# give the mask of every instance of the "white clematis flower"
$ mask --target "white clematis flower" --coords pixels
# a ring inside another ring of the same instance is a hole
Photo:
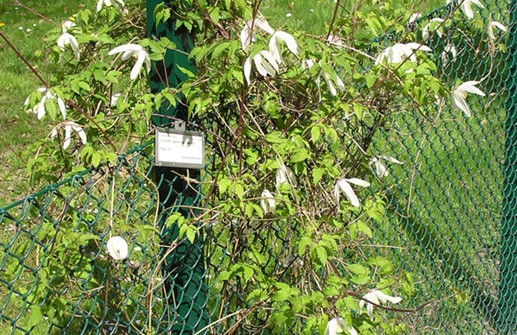
[[[253,61],[257,70],[261,75],[265,77],[268,75],[275,76],[279,69],[277,61],[274,57],[270,52],[265,50],[261,50],[256,54],[253,57],[249,56],[245,61],[243,68],[245,78],[248,84],[250,83],[251,70]]]
[[[450,44],[448,44],[444,49],[444,50],[441,55],[442,62],[444,66],[448,64],[449,60],[451,57],[453,62],[456,58],[457,54],[457,50],[454,45]]]
[[[253,42],[255,41],[255,36],[254,31],[256,27],[267,33],[272,35],[276,32],[268,23],[265,18],[257,16],[254,20],[250,20],[246,22],[240,34],[240,38],[241,44],[243,51],[246,51],[247,47]]]
[[[75,55],[78,60],[80,59],[80,55],[79,46],[76,38],[72,35],[66,32],[65,32],[58,38],[57,43],[58,47],[63,51],[65,50],[65,45],[70,45],[73,50]]]
[[[400,43],[397,43],[392,46],[385,49],[381,53],[376,59],[376,63],[378,64],[382,63],[385,59],[390,64],[397,64],[402,62],[406,59],[409,58],[410,61],[415,62],[417,61],[415,53],[417,50],[421,51],[430,52],[432,51],[429,47],[421,44],[415,43],[408,43],[404,44]]]
[[[109,239],[106,245],[107,249],[108,252],[111,257],[116,260],[123,260],[128,257],[128,245],[127,243],[122,237],[118,236],[114,236]]]
[[[389,171],[388,171],[386,166],[383,161],[385,161],[396,164],[400,164],[400,165],[404,164],[404,163],[392,157],[384,155],[379,155],[381,156],[373,157],[370,161],[370,165],[374,164],[376,175],[380,178],[385,177],[389,175]]]
[[[117,47],[111,50],[108,54],[113,55],[118,53],[122,53],[122,60],[125,61],[131,57],[136,57],[137,60],[131,71],[130,76],[130,80],[135,80],[140,72],[143,65],[145,64],[147,72],[150,72],[151,63],[148,54],[144,48],[139,45],[135,44],[126,44]]]
[[[474,85],[481,83],[478,81],[467,81],[458,86],[457,88],[452,91],[454,105],[464,112],[467,117],[471,117],[471,113],[468,104],[466,103],[466,99],[467,93],[470,93],[482,96],[485,96],[485,93],[483,92]]]
[[[430,32],[429,31],[431,27],[436,27],[440,24],[444,22],[444,19],[440,18],[433,18],[425,25],[422,31],[422,37],[425,42],[430,36]],[[435,31],[437,35],[441,38],[443,34],[442,35],[442,31],[438,28],[433,30],[433,34]]]
[[[345,90],[345,86],[342,80],[336,73],[330,74],[326,72],[321,71],[316,78],[315,83],[319,89],[321,81],[321,77],[322,75],[328,87],[329,91],[332,96],[336,96],[338,90],[342,92]],[[310,59],[306,59],[302,61],[302,69],[305,70],[311,68],[316,64],[314,60]]]
[[[44,117],[46,113],[46,109],[45,105],[48,100],[56,99],[60,112],[64,120],[66,117],[66,107],[64,102],[59,96],[55,97],[57,96],[49,91],[51,90],[44,87],[42,88],[38,88],[37,91],[41,93],[42,97],[40,101],[36,105],[32,107],[27,109],[27,112],[31,112],[37,114],[38,121]],[[28,107],[29,103],[29,98],[28,96],[23,104]]]
[[[358,334],[356,330],[351,326],[350,326],[341,318],[332,318],[327,324],[327,326],[324,334],[327,335],[336,335],[341,334],[345,331],[346,331],[351,335],[356,335]]]
[[[69,20],[67,20],[62,23],[62,29],[63,33],[67,33],[67,31],[76,25],[75,23]]]
[[[474,15],[471,5],[473,4],[480,8],[484,8],[483,4],[478,0],[461,0],[461,9],[466,16],[470,19],[473,19]],[[453,2],[453,0],[447,0],[447,4],[449,4]]]
[[[119,9],[124,6],[124,4],[123,0],[98,0],[96,9],[98,13],[101,10],[104,5],[108,7],[111,6],[115,7],[117,10],[121,10]]]
[[[277,30],[271,37],[269,44],[269,51],[274,57],[278,64],[282,64],[282,60],[280,46],[282,42],[285,43],[290,52],[297,56],[299,55],[299,52],[297,43],[293,36],[283,31]]]
[[[491,21],[488,25],[488,32],[490,39],[495,40],[496,38],[496,37],[493,30],[494,26],[503,32],[507,32],[507,28],[502,24],[496,21]]]
[[[51,139],[53,139],[57,136],[59,128],[64,127],[65,131],[65,137],[63,143],[63,149],[67,149],[70,144],[71,140],[71,135],[72,129],[78,135],[81,140],[82,143],[85,144],[87,143],[87,138],[85,133],[82,127],[76,123],[72,121],[66,121],[54,128],[51,133]]]
[[[356,178],[352,178],[348,179],[340,179],[336,184],[334,190],[334,197],[337,205],[339,208],[340,198],[340,194],[342,191],[349,200],[354,207],[358,208],[360,207],[360,203],[351,185],[352,184],[363,187],[369,187],[370,183],[366,181]]]
[[[261,195],[261,197],[260,204],[264,213],[265,214],[272,213],[275,211],[276,207],[276,203],[275,199],[270,191],[266,189],[264,189]]]
[[[402,301],[402,298],[398,297],[394,297],[387,294],[377,289],[373,289],[363,296],[364,301],[361,299],[359,303],[359,314],[361,314],[365,303],[367,304],[366,308],[368,316],[371,318],[373,317],[373,310],[374,306],[372,303],[379,305],[389,302],[396,304]],[[366,300],[370,302],[366,302]]]
[[[282,163],[278,169],[277,168],[276,177],[276,185],[275,183],[277,190],[282,184],[287,184],[296,188],[297,182],[296,178],[292,170],[288,167],[287,167]]]
[[[421,13],[413,13],[410,17],[408,21],[408,25],[410,26],[412,25],[422,16]]]

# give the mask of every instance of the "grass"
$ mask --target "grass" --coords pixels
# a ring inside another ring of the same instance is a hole
[[[33,90],[43,86],[29,69],[3,40],[0,40],[0,71],[1,75],[0,88],[0,160],[2,165],[0,169],[0,208],[32,190],[29,185],[26,169],[27,157],[22,157],[22,153],[25,147],[36,139],[46,136],[49,130],[49,125],[38,121],[34,115],[25,113],[23,107],[24,100]],[[48,70],[51,65],[46,62],[45,58],[38,58],[36,52],[42,48],[45,34],[49,29],[56,26],[21,6],[15,6],[10,4],[0,4],[0,21],[4,24],[0,30],[26,60],[34,66],[43,78],[47,77]],[[30,6],[33,10],[59,24],[78,9],[83,2],[79,0],[56,0],[49,2],[33,1]]]

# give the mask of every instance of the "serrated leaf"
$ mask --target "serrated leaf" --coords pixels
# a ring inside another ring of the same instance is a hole
[[[98,152],[94,152],[92,155],[91,163],[94,168],[98,167],[100,165],[101,159],[102,158],[100,153]]]
[[[287,140],[284,138],[283,138],[281,133],[276,131],[268,134],[266,134],[265,138],[267,142],[272,143],[285,143]]]
[[[237,195],[238,198],[242,200],[244,195],[244,189],[242,185],[240,184],[236,184],[233,189],[234,194]]]
[[[243,277],[246,282],[248,282],[251,278],[253,276],[254,272],[253,268],[248,266],[243,265],[242,267],[243,273]]]
[[[29,318],[28,325],[30,327],[36,326],[38,324],[43,320],[43,315],[41,311],[41,309],[38,305],[34,305],[29,309],[31,309],[28,318]]]
[[[373,236],[371,229],[362,221],[358,221],[356,225],[357,225],[357,230],[361,232],[370,238]]]
[[[313,241],[308,237],[302,237],[298,245],[298,256],[303,256],[307,248],[307,246]]]
[[[325,168],[315,168],[312,172],[313,180],[313,184],[315,185],[319,183],[324,174],[325,174],[326,170]]]
[[[369,276],[363,275],[359,275],[361,276],[355,276],[350,278],[350,282],[351,282],[358,285],[363,285],[367,284],[370,280]]]
[[[317,143],[320,141],[321,137],[321,128],[318,126],[313,126],[311,130],[311,139],[313,143]]]
[[[218,183],[219,194],[222,195],[226,192],[228,188],[232,181],[228,179],[220,179]]]
[[[352,273],[356,275],[365,275],[369,274],[370,270],[366,267],[360,264],[351,264],[347,266],[347,269]]]
[[[318,258],[318,259],[322,265],[326,264],[327,260],[327,252],[325,248],[321,246],[317,246],[319,247],[316,247],[316,254]]]
[[[310,156],[308,152],[304,149],[300,149],[292,156],[290,160],[292,163],[296,163],[301,162],[309,158]]]

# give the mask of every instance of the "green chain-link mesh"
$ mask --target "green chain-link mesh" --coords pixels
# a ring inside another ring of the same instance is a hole
[[[153,146],[147,143],[120,157],[117,165],[81,173],[0,210],[0,334],[256,334],[270,334],[261,328],[269,312],[250,309],[241,293],[245,288],[215,280],[234,261],[229,234],[215,223],[193,244],[178,240],[175,226],[166,227],[166,217],[176,210],[185,213],[185,206],[197,204],[200,197],[194,187],[170,170],[161,170],[154,167]],[[428,44],[438,56],[450,42],[459,51],[455,59],[443,56],[440,75],[452,87],[459,81],[484,79],[480,87],[488,96],[484,98],[468,97],[473,117],[467,118],[458,110],[446,108],[434,119],[403,112],[388,124],[389,131],[377,133],[371,155],[381,154],[397,158],[403,165],[391,165],[387,192],[389,199],[389,223],[376,227],[376,247],[365,248],[365,253],[388,256],[412,275],[418,290],[411,306],[434,300],[434,305],[418,313],[398,315],[413,334],[515,334],[517,330],[517,290],[516,153],[517,125],[515,76],[517,43],[515,36],[515,1],[486,3],[481,13],[485,27],[492,18],[510,28],[496,43],[486,41],[485,34],[432,36]],[[276,222],[264,227],[247,227],[250,240],[241,242],[260,247],[256,252],[264,257],[255,264],[267,275],[284,276],[291,260],[288,253],[290,240],[297,231],[286,222]],[[106,242],[113,235],[120,235],[129,242],[129,258],[117,262],[108,256]],[[431,17],[444,17],[450,6],[431,13]],[[172,116],[181,117],[176,110],[155,122],[162,124]],[[209,171],[189,172],[194,179],[203,177]],[[151,28],[150,34],[158,34],[163,27]],[[148,9],[161,1],[148,1]],[[167,33],[176,33],[172,25]]]

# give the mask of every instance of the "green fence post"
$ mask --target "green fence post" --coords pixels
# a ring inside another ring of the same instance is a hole
[[[506,131],[504,174],[503,207],[502,238],[500,270],[499,305],[498,321],[500,334],[515,334],[517,330],[517,106],[517,39],[516,32],[517,15],[516,0],[512,0],[509,5],[510,15],[509,26],[508,57],[507,100]]]
[[[162,254],[166,258],[162,267],[167,300],[167,305],[162,316],[165,320],[160,323],[156,334],[207,334],[206,328],[209,318],[206,311],[207,297],[207,287],[204,281],[205,269],[203,254],[203,240],[199,237],[193,244],[185,241],[173,249],[169,248],[178,238],[178,231],[177,226],[165,227],[165,221],[174,207],[187,218],[191,213],[183,207],[195,205],[199,198],[198,191],[177,175],[187,175],[191,178],[199,178],[199,170],[164,167],[156,167],[156,183],[159,189],[161,215],[158,223],[162,229],[161,242],[163,247]],[[156,24],[154,12],[159,3],[181,11],[182,1],[162,0],[147,0],[146,4],[147,16],[147,30],[149,38],[158,39],[166,37],[176,45],[176,50],[167,50],[164,61],[153,63],[151,74],[151,90],[156,93],[166,87],[175,87],[187,78],[179,69],[178,65],[195,73],[195,67],[189,60],[187,55],[192,48],[192,36],[185,28],[176,28],[176,20],[169,20],[165,23]],[[164,103],[153,120],[155,126],[167,127],[175,119],[186,120],[187,110],[183,105],[174,106]]]

